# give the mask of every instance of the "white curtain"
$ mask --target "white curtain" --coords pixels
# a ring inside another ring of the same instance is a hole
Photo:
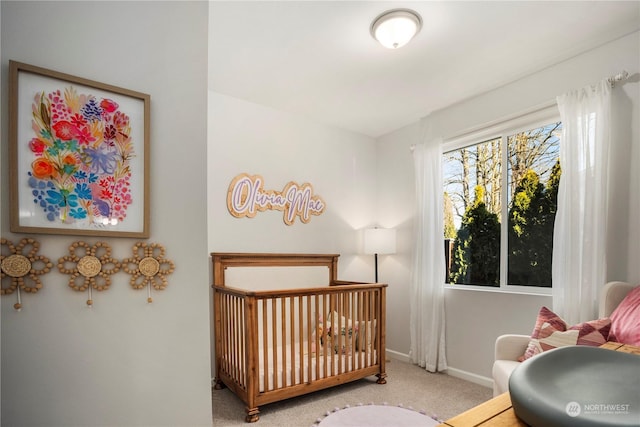
[[[445,327],[444,294],[443,286],[446,273],[445,269],[443,224],[442,144],[442,140],[432,140],[415,146],[413,151],[417,208],[415,234],[414,260],[410,288],[411,307],[410,324],[411,341],[410,358],[412,362],[431,372],[441,371],[447,369],[445,349]]]
[[[557,98],[563,126],[563,132],[560,148],[560,163],[562,172],[558,193],[558,205],[554,229],[552,278],[553,282],[553,310],[571,324],[596,319],[599,293],[606,280],[606,243],[608,166],[609,162],[611,85],[606,79],[598,84],[569,92]]]

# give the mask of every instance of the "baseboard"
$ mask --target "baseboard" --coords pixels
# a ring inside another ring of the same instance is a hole
[[[449,375],[458,378],[480,385],[489,388],[493,388],[493,379],[479,375],[458,369],[450,367],[445,371]]]
[[[450,367],[443,372],[453,377],[462,379],[488,388],[493,388],[493,380],[490,378],[482,376],[458,369]],[[409,355],[392,350],[386,349],[386,354],[387,358],[401,361],[411,363]]]
[[[488,388],[493,388],[493,380],[490,378],[471,373],[466,371],[450,367],[444,372],[448,375],[468,381]],[[386,349],[386,356],[388,359],[392,359],[408,363],[411,363],[409,355],[392,350]],[[215,384],[215,378],[211,378],[211,383],[213,387]]]
[[[400,361],[410,363],[410,358],[408,354],[401,353],[393,350],[386,349],[386,357],[389,359],[399,360]]]

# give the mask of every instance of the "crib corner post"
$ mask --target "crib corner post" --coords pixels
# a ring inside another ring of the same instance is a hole
[[[251,408],[247,407],[246,410],[247,414],[245,420],[247,423],[251,423],[256,422],[259,420],[259,411],[258,407]]]
[[[378,342],[379,346],[378,350],[379,360],[379,366],[380,372],[376,376],[378,377],[377,384],[386,384],[386,333],[386,283],[380,288],[379,313],[379,320],[381,327],[378,328]]]

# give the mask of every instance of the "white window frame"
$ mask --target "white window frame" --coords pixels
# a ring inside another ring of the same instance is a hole
[[[553,123],[561,121],[556,102],[536,107],[530,110],[467,130],[458,135],[444,140],[442,149],[443,153],[454,151],[465,147],[500,138],[502,148],[506,147],[506,138],[513,135]],[[500,261],[500,283],[499,287],[445,283],[444,288],[449,289],[537,295],[552,295],[552,287],[546,287],[511,285],[507,284],[508,242],[508,221],[504,220],[501,223]],[[508,155],[507,150],[503,149],[501,159],[504,172],[502,176],[502,189],[508,189],[507,159]],[[500,195],[503,199],[501,217],[505,219],[508,218],[508,205],[506,201],[506,192]]]

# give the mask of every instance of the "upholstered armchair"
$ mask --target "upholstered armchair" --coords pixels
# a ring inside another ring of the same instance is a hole
[[[492,374],[494,383],[493,388],[493,394],[496,396],[508,391],[508,381],[512,371],[520,364],[518,358],[524,354],[526,350],[531,337],[527,335],[508,334],[499,336],[495,343],[495,358],[492,370]],[[613,311],[617,308],[620,303],[635,286],[629,283],[616,281],[607,283],[601,292],[601,296],[599,304],[599,318],[609,317]]]

